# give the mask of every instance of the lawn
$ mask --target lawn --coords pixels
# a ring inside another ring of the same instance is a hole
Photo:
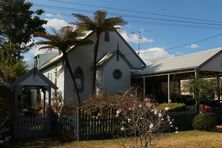
[[[216,132],[212,132],[192,131],[188,131],[184,132],[174,133],[162,135],[161,137],[158,137],[153,147],[162,148],[214,148],[221,148],[222,146],[222,133]],[[36,147],[34,148],[43,147],[52,147],[67,148],[71,147],[80,148],[102,148],[106,147],[113,148],[117,148],[121,147],[117,142],[117,140],[98,140],[84,141],[65,143],[61,143],[47,139],[48,140],[44,139],[45,140],[40,140],[28,142],[23,142],[16,145],[19,147]],[[133,141],[130,138],[129,143]]]

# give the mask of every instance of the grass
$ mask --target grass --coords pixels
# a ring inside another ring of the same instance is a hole
[[[176,134],[176,133],[167,134],[163,135],[162,136],[157,138],[155,143],[154,143],[153,147],[160,148],[204,148],[221,148],[222,146],[222,134],[218,132],[209,132],[197,131],[193,130],[193,131],[180,132]],[[117,142],[117,140],[100,140],[82,141],[78,141],[67,143],[61,143],[47,139],[43,139],[45,140],[41,140],[26,142],[24,142],[17,144],[17,147],[36,147],[34,148],[43,147],[50,147],[69,148],[73,148],[71,147],[80,148],[105,148],[103,147],[112,148],[117,148],[121,147]],[[133,139],[129,139],[127,140],[129,145],[132,143]]]

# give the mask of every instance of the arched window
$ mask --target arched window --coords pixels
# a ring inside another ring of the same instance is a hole
[[[107,31],[106,30],[105,35],[104,41],[109,42],[110,40],[109,32]]]
[[[77,85],[77,89],[78,87],[79,92],[83,92],[83,86],[84,78],[84,74],[81,68],[82,67],[77,67],[75,71],[75,78]]]

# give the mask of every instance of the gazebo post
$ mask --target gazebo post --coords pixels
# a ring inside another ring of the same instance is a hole
[[[168,74],[167,76],[168,82],[167,80],[168,88],[168,103],[172,102],[171,101],[170,96],[170,74]]]
[[[217,86],[217,96],[220,103],[220,78],[217,74],[216,78]]]
[[[46,102],[45,104],[46,98],[46,91],[44,87],[42,91],[43,93],[43,116],[45,119],[46,115],[45,117],[46,113],[45,114],[46,111],[46,107],[45,109]]]
[[[47,89],[49,94],[48,97],[48,106],[47,115],[48,127],[48,131],[51,132],[51,87],[48,87]]]

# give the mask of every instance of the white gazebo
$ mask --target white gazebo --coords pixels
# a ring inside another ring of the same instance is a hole
[[[50,131],[51,121],[51,91],[52,89],[56,90],[58,89],[56,85],[53,83],[36,68],[34,68],[19,78],[14,82],[11,85],[12,90],[13,88],[14,94],[14,117],[15,115],[14,121],[15,119],[14,126],[14,135],[17,136],[25,136],[30,135],[28,136],[32,136],[36,135],[34,134],[33,130],[29,133],[26,133],[24,131],[28,131],[29,130],[25,129],[22,132],[19,126],[20,123],[24,124],[27,122],[21,122],[21,118],[22,120],[24,119],[25,121],[25,116],[23,117],[20,116],[18,110],[18,96],[22,88],[27,88],[36,89],[36,92],[38,92],[42,91],[43,93],[43,111],[41,117],[37,119],[43,119],[44,119],[44,124],[46,121],[46,126],[43,127],[45,128],[39,128],[40,129],[38,130],[43,130]],[[33,120],[31,123],[36,124],[37,118],[33,117],[28,120],[30,120],[35,119],[35,123]],[[46,100],[48,104],[48,108],[46,108]],[[48,97],[46,97],[46,90],[48,93]],[[34,130],[39,132],[40,131],[36,130],[37,128]],[[31,95],[29,99],[33,99],[31,97]],[[24,135],[20,135],[23,133],[24,133]],[[32,127],[36,127],[38,126],[34,126]],[[32,134],[30,134],[31,133],[32,131]]]

